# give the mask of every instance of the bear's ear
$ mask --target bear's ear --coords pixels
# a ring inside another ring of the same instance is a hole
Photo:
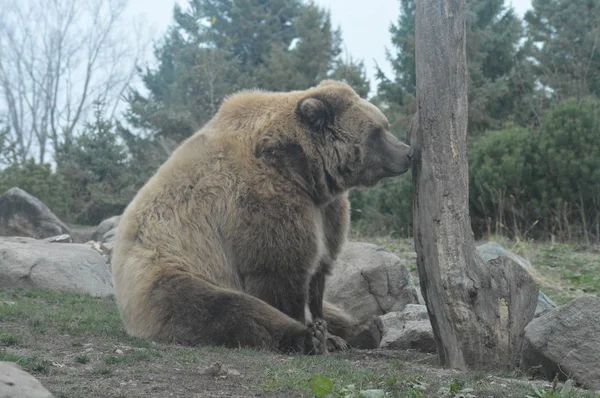
[[[301,119],[312,127],[319,130],[323,130],[334,123],[334,113],[332,107],[324,100],[314,97],[310,97],[302,100],[298,105],[298,113]]]

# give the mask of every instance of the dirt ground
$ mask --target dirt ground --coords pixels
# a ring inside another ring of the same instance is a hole
[[[511,397],[561,398],[574,397],[600,398],[600,393],[575,389],[568,394],[559,392],[565,386],[561,383],[553,390],[549,381],[515,371],[495,373],[475,372],[458,372],[437,366],[437,356],[413,351],[379,350],[368,351],[350,350],[325,356],[290,356],[267,352],[241,349],[231,350],[215,347],[196,348],[157,344],[126,336],[113,298],[97,299],[74,294],[35,290],[0,290],[0,360],[16,362],[40,380],[57,398],[164,397],[315,397],[320,391],[314,387],[316,378],[323,377],[328,387],[321,396],[334,397],[391,397]],[[506,248],[527,257],[543,274],[542,287],[556,302],[563,303],[581,295],[600,293],[600,250],[562,245],[543,245],[521,242],[512,246],[502,242]],[[373,241],[406,258],[411,249],[409,241],[383,239]],[[416,277],[414,255],[408,257],[409,267]],[[86,230],[78,239],[85,240]]]
[[[330,397],[361,397],[367,389],[393,397],[517,397],[534,396],[534,388],[549,390],[549,382],[513,372],[501,374],[465,373],[439,368],[436,355],[400,350],[350,350],[323,356],[282,355],[275,353],[243,349],[234,350],[215,347],[196,348],[159,344],[129,337],[124,333],[113,298],[97,299],[70,294],[33,290],[0,291],[0,360],[17,362],[41,381],[57,398],[172,397],[314,397],[310,381],[320,375],[332,383]],[[574,397],[598,397],[590,392],[578,392]]]

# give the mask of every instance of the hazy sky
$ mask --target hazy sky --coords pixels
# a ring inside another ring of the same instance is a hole
[[[386,60],[386,47],[391,49],[389,26],[397,21],[399,10],[399,0],[316,0],[323,7],[330,10],[333,24],[340,27],[342,31],[344,44],[344,50],[354,58],[363,60],[369,77],[373,85],[376,62],[386,74],[390,74],[390,67]],[[133,14],[140,14],[151,27],[151,31],[156,39],[160,38],[172,20],[172,11],[176,0],[149,1],[145,0],[130,0],[129,11]],[[524,13],[531,5],[531,0],[507,0],[505,4],[513,6],[518,14],[522,17]],[[178,3],[184,7],[188,5],[188,0],[177,0]]]

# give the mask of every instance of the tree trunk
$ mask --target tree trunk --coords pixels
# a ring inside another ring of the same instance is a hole
[[[517,366],[522,344],[524,327],[533,317],[537,301],[537,288],[532,276],[514,261],[499,261],[489,268],[477,254],[468,209],[467,113],[466,16],[466,0],[417,0],[416,31],[417,111],[411,129],[411,143],[416,150],[412,173],[415,192],[413,208],[415,242],[421,289],[426,302],[436,341],[441,365],[459,369],[507,369]]]

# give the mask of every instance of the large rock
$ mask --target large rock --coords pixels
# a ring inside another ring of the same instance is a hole
[[[381,348],[394,349],[414,349],[419,351],[432,353],[436,352],[436,345],[426,306],[422,305],[408,304],[402,312],[393,312],[380,316],[384,326],[383,337],[381,343]]]
[[[376,315],[381,315],[390,312],[400,312],[409,304],[418,304],[418,295],[412,277],[407,267],[406,262],[383,248],[373,244],[357,242],[347,242],[334,267],[333,273],[327,280],[324,299],[340,307],[361,321],[365,321]]]
[[[539,272],[534,268],[532,264],[520,256],[509,251],[496,242],[488,242],[475,247],[478,254],[486,263],[490,264],[501,259],[511,261],[519,265],[529,273],[537,283],[541,280]],[[534,316],[536,317],[540,316],[553,309],[556,308],[556,304],[551,301],[544,293],[538,291],[538,301]]]
[[[525,340],[523,348],[521,368],[526,371],[536,369],[543,375],[551,380],[558,374],[562,379],[571,378],[590,389],[600,389],[600,297],[582,297],[532,320],[525,329]]]
[[[60,291],[67,291],[87,294],[97,297],[104,297],[112,294],[112,282],[109,265],[104,257],[99,253],[93,250],[89,245],[80,244],[53,243],[22,237],[0,238],[0,288],[45,288]]]
[[[19,188],[15,187],[8,190],[5,194],[0,197],[0,236],[21,236],[41,239],[64,234],[70,234],[69,228],[43,203],[38,199]]]
[[[0,398],[52,398],[53,396],[38,380],[28,373],[23,370],[16,364],[11,362],[0,362]]]
[[[532,264],[520,256],[505,249],[503,246],[496,242],[487,242],[476,247],[477,253],[484,262],[489,263],[501,257],[505,257],[520,265],[522,267],[537,281],[539,281],[541,275],[539,273],[533,266]]]

